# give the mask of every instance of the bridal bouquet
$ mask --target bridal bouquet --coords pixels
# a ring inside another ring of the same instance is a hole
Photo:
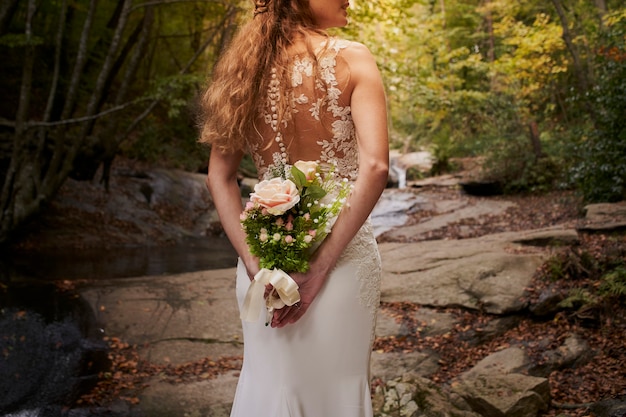
[[[241,222],[250,252],[259,258],[261,270],[252,282],[245,300],[241,315],[243,320],[254,321],[262,303],[265,285],[272,284],[273,290],[265,300],[269,319],[274,310],[300,301],[296,283],[289,277],[288,272],[306,272],[309,267],[309,260],[315,249],[329,233],[347,198],[351,187],[346,179],[339,179],[332,168],[326,169],[314,161],[298,161],[292,167],[284,166],[276,171],[272,179],[262,181],[256,185],[241,216]]]

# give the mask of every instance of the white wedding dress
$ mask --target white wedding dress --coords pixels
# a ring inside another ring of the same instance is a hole
[[[369,383],[369,364],[374,332],[375,320],[380,294],[380,257],[369,221],[361,229],[343,253],[335,269],[306,313],[298,322],[279,328],[265,327],[265,314],[260,314],[257,322],[243,322],[244,346],[244,360],[230,417],[372,417]],[[275,85],[268,89],[268,111],[257,128],[263,139],[248,146],[262,178],[268,176],[273,164],[292,163],[298,160],[315,160],[336,164],[339,175],[355,181],[358,171],[358,156],[355,130],[349,107],[350,70],[341,53],[352,45],[347,41],[332,39],[317,51],[317,69],[323,82],[314,83],[315,66],[309,57],[295,55],[291,82],[293,88],[288,95],[294,110],[281,129],[272,114],[272,104],[282,96]],[[241,308],[250,283],[245,267],[240,260],[237,271],[237,297]]]

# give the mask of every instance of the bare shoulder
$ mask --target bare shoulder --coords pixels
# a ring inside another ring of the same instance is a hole
[[[371,52],[368,47],[363,44],[358,42],[351,41],[347,42],[347,46],[341,50],[340,55],[345,60],[349,67],[353,78],[357,80],[362,78],[371,79],[371,77],[377,78],[380,76],[378,67],[374,56]]]
[[[375,62],[374,56],[370,51],[368,47],[361,43],[353,41],[344,41],[346,46],[340,51],[342,55],[348,62],[352,61],[359,62],[364,61],[362,62],[370,61]]]

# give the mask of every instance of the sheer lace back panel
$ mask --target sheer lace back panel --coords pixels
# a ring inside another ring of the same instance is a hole
[[[350,71],[347,63],[341,57],[341,51],[349,47],[350,42],[331,38],[321,43],[316,52],[317,62],[306,53],[294,54],[290,71],[291,90],[285,95],[279,87],[279,83],[274,79],[268,88],[264,112],[261,119],[255,124],[256,137],[249,138],[248,147],[258,171],[260,179],[267,179],[272,173],[272,167],[285,164],[289,165],[299,160],[308,160],[334,164],[339,175],[354,181],[358,173],[358,155],[355,131],[349,104],[350,87]],[[276,102],[280,100],[288,100],[291,111],[281,118],[278,113]]]

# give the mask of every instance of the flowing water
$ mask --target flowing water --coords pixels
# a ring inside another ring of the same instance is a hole
[[[4,275],[49,281],[47,280],[104,279],[164,275],[232,267],[236,264],[236,253],[226,238],[212,237],[214,238],[197,238],[189,239],[173,245],[153,247],[137,247],[59,250],[50,249],[37,252],[3,254],[0,258],[0,266]]]
[[[204,237],[188,239],[170,246],[73,249],[48,249],[35,253],[5,252],[0,254],[0,280],[5,279],[23,278],[47,281],[55,280],[104,279],[165,275],[234,267],[236,263],[237,255],[227,239],[223,237]],[[408,219],[408,214],[415,205],[424,203],[424,198],[407,191],[387,189],[372,214],[372,221],[376,236],[396,227],[401,227]]]

